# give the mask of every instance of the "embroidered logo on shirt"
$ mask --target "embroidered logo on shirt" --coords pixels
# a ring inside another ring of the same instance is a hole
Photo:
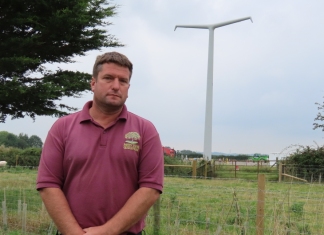
[[[123,149],[133,150],[137,152],[138,150],[139,152],[139,148],[138,141],[140,139],[140,135],[136,132],[129,132],[125,135],[125,139],[126,139],[123,147],[125,148]]]

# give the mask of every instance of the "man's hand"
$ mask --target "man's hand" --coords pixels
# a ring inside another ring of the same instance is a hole
[[[155,189],[142,187],[135,192],[128,200],[125,205],[121,208],[117,214],[103,225],[101,226],[86,228],[82,230],[87,233],[84,235],[118,235],[126,231],[135,224],[142,218],[143,218],[150,208],[159,197],[161,193]]]
[[[85,232],[84,235],[108,235],[107,232],[103,226],[98,226],[94,227],[90,227],[82,230]]]

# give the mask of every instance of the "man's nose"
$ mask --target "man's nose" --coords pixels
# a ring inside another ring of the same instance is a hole
[[[118,78],[114,78],[112,84],[113,89],[119,89],[120,87],[120,83]]]

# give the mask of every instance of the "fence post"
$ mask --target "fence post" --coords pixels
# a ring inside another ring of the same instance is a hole
[[[215,171],[216,163],[215,165],[216,160],[214,159],[213,158],[212,165],[212,178],[216,177],[215,176]]]
[[[3,222],[3,227],[5,230],[8,226],[7,216],[7,212],[6,201],[4,201],[6,200],[2,201],[2,206]]]
[[[194,160],[192,163],[192,177],[195,178],[196,178],[197,174],[197,160]]]
[[[235,174],[235,179],[236,177],[236,160],[235,163],[235,168],[234,166]]]
[[[26,230],[27,222],[27,204],[25,203],[22,204],[23,209],[22,214],[22,234],[26,234],[27,228]]]
[[[258,177],[258,196],[257,209],[256,228],[256,234],[259,235],[263,235],[264,233],[264,218],[265,200],[265,175],[263,174],[259,174]]]
[[[321,184],[322,173],[320,173],[319,178],[319,184]]]
[[[20,217],[21,216],[22,206],[21,200],[18,200],[18,209],[17,207],[18,211],[18,217]]]
[[[205,162],[205,168],[204,166],[205,171],[204,169],[204,176],[206,180],[208,175],[208,173],[207,175],[208,169],[208,161]]]
[[[154,215],[154,219],[153,230],[154,230],[153,234],[155,235],[159,235],[160,233],[160,196],[157,201],[154,203],[153,207]]]
[[[279,166],[278,177],[278,182],[281,182],[282,176],[282,162],[279,162]]]
[[[3,221],[3,227],[6,229],[8,225],[7,217],[7,213],[6,198],[6,191],[4,188],[4,201],[2,201],[2,205]]]

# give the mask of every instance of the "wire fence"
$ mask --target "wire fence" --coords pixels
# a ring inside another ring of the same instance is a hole
[[[282,172],[286,175],[282,176],[284,177],[287,175],[292,176],[301,180],[312,183],[314,182],[322,183],[324,174],[324,168],[322,167],[313,165],[303,166],[302,167],[297,165],[283,165],[283,167]]]
[[[166,189],[160,203],[160,230],[161,234],[257,234],[257,215],[258,195],[259,189],[256,181],[237,180],[197,179],[172,178],[166,177]],[[323,199],[324,201],[324,189],[322,185],[318,184],[279,183],[267,181],[266,183],[263,220],[264,224],[263,234],[324,234],[322,220],[324,212]],[[150,226],[154,225],[154,213],[151,213],[148,219],[149,234],[153,234],[155,228]]]
[[[262,232],[258,231],[257,218],[259,214],[258,210],[260,187],[256,179],[252,180],[235,178],[226,178],[204,177],[192,178],[192,176],[166,176],[164,190],[159,200],[149,211],[146,221],[146,234],[174,235],[239,234],[324,234],[323,216],[324,212],[324,186],[319,180],[305,183],[288,178],[280,183],[267,178],[263,192],[265,195],[262,220],[264,224]],[[35,182],[37,171],[33,169],[0,170],[0,199],[1,203],[0,218],[0,234],[55,234],[56,230],[43,205],[35,188]]]
[[[216,179],[224,178],[222,179],[234,178],[250,180],[258,180],[258,174],[264,174],[267,176],[267,180],[274,181],[278,181],[279,173],[279,161],[265,161],[267,162],[260,161],[256,162],[248,161],[214,161],[216,160],[208,161],[198,161],[194,160],[189,162],[184,161],[182,165],[165,165],[165,175],[171,175],[181,177],[188,177],[192,176],[194,178],[218,178]]]

